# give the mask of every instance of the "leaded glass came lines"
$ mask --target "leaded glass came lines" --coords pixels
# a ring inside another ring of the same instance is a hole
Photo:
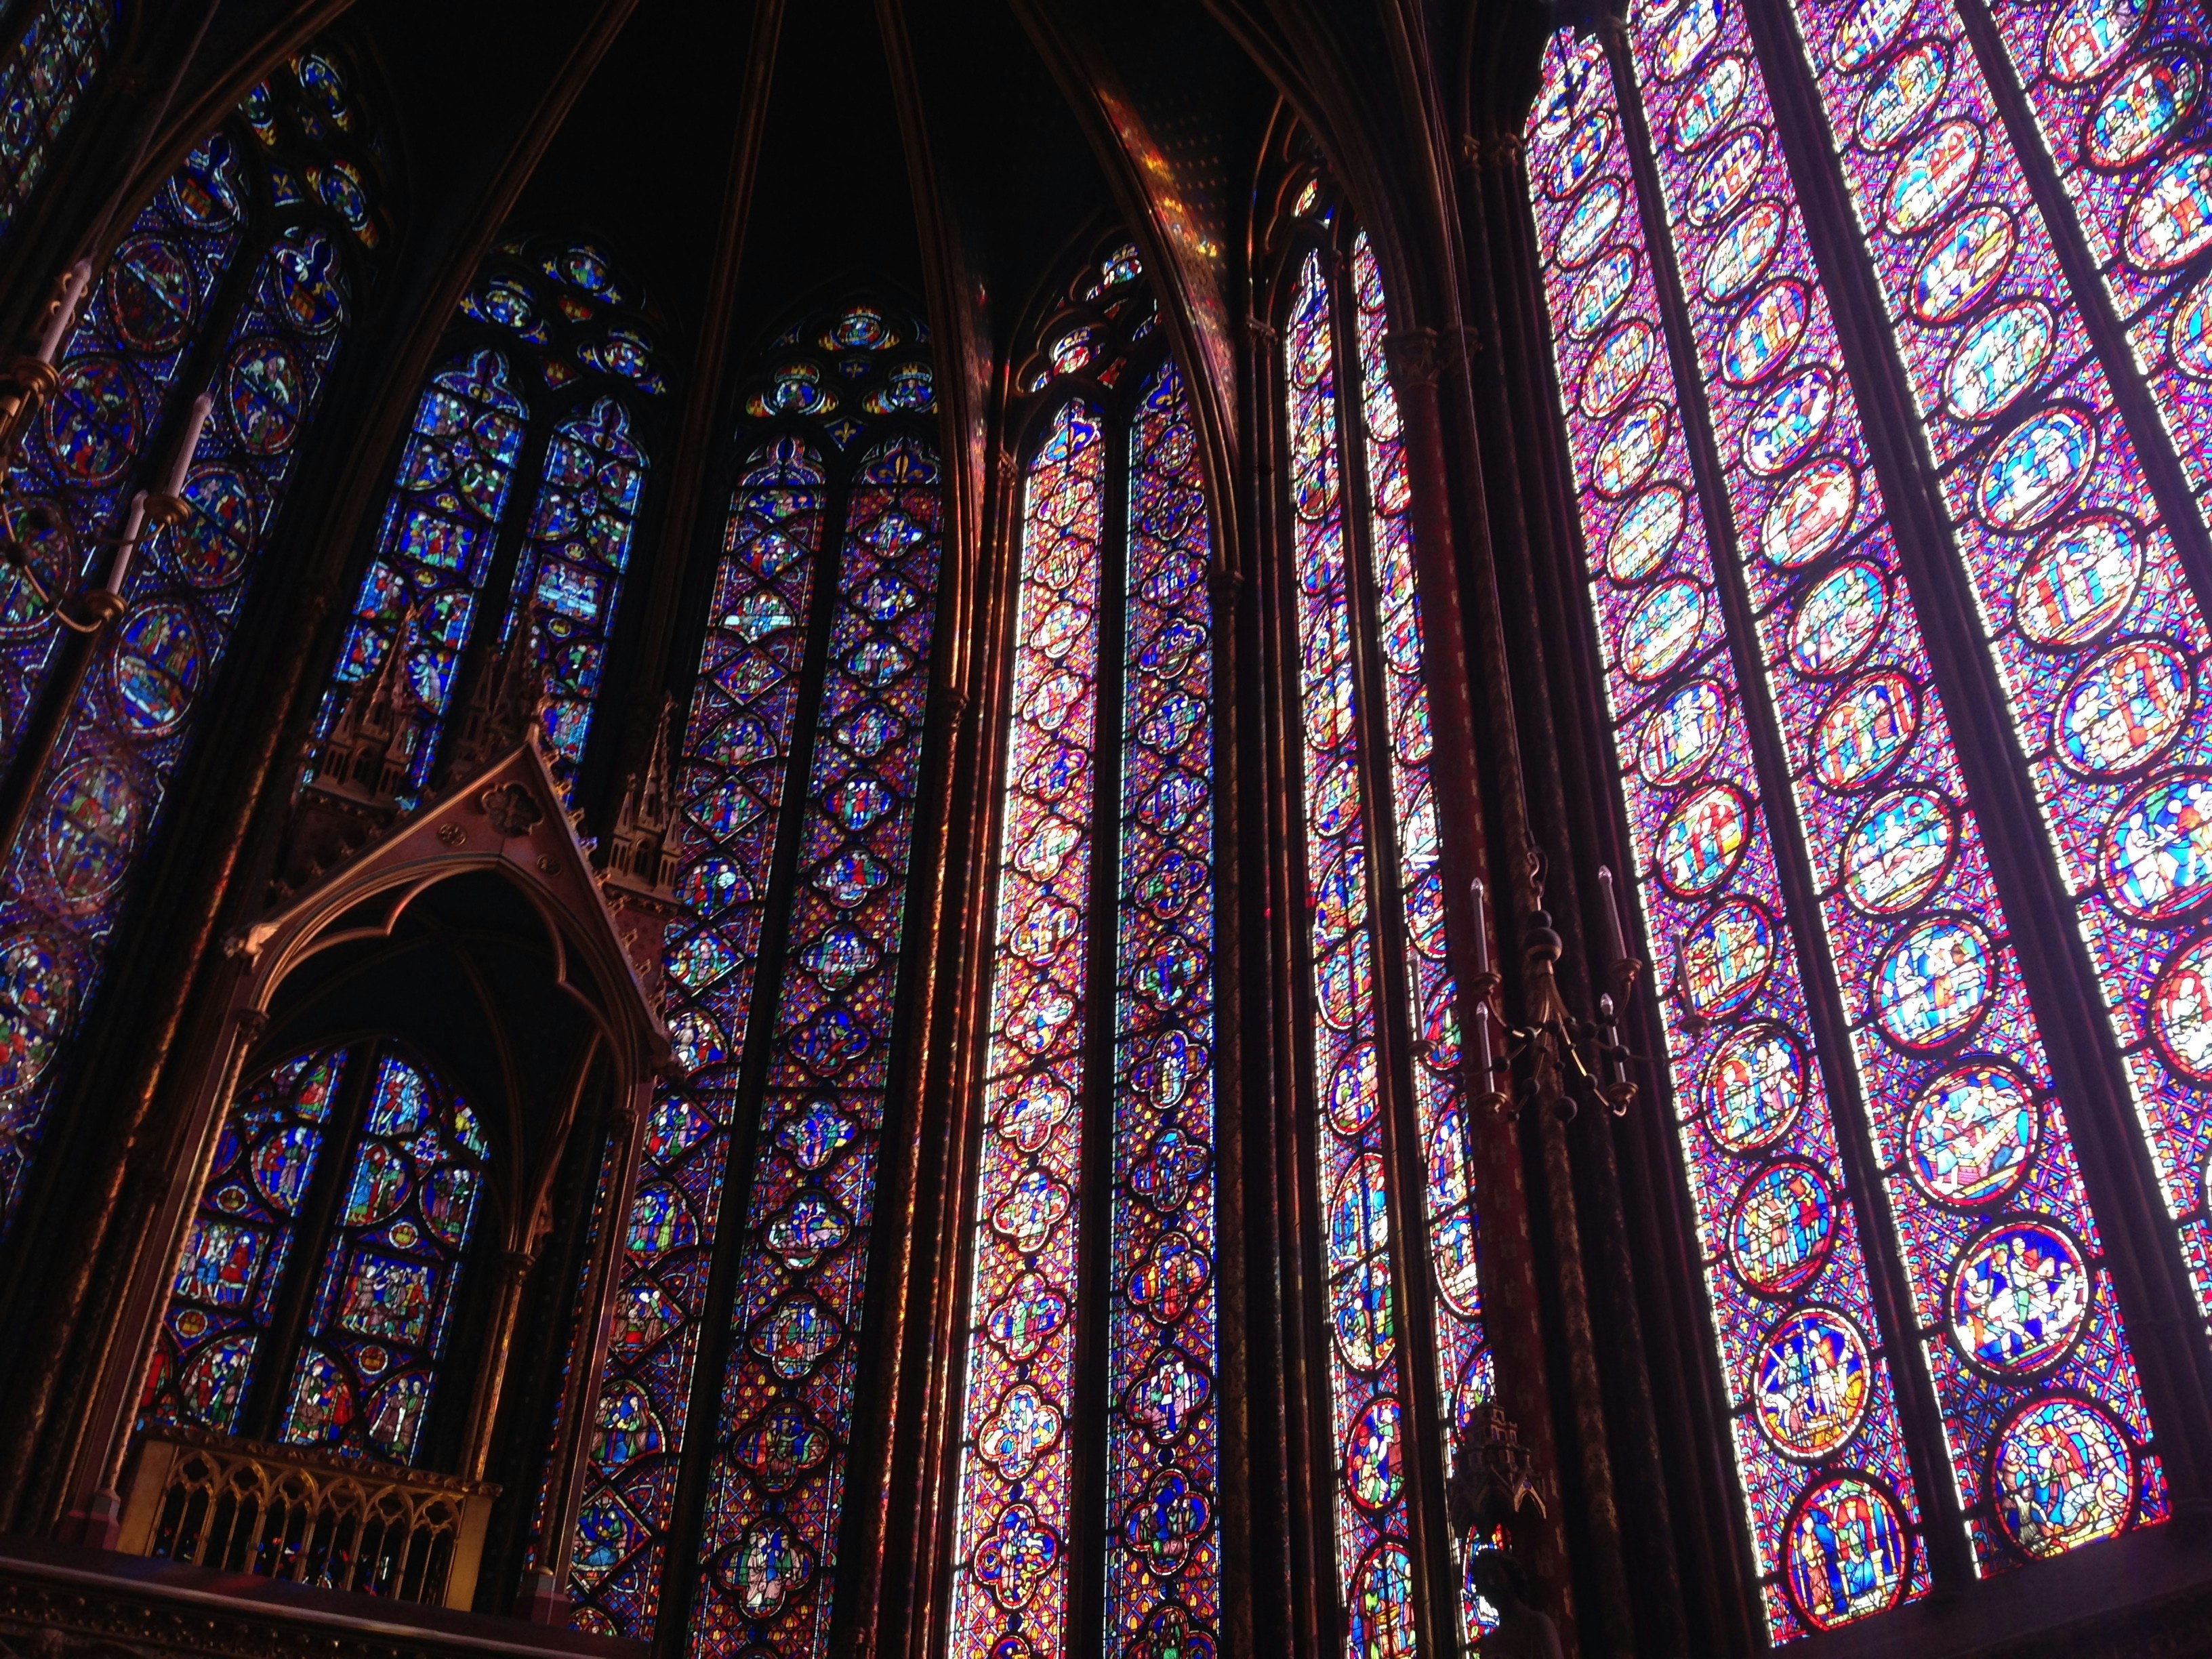
[[[1025,480],[1011,734],[1000,859],[979,1193],[969,1301],[951,1639],[951,1659],[995,1659],[1002,1640],[1017,1638],[1036,1659],[1057,1659],[1065,1652],[1071,1447],[1066,1436],[1074,1367],[1074,1312],[1087,982],[1104,445],[1096,410],[1073,399],[1057,411]]]
[[[1832,319],[1790,192],[1765,85],[1738,10],[1725,8],[1704,46],[1686,51],[1676,23],[1653,7],[1634,33],[1642,90],[1654,131],[1670,132],[1723,59],[1736,96],[1728,131],[1754,139],[1760,159],[1736,168],[1720,206],[1711,181],[1740,140],[1661,143],[1658,157],[1672,233],[1767,672],[1846,1011],[1889,1207],[1948,1438],[1954,1481],[1984,1571],[2103,1536],[2125,1523],[2127,1505],[2094,1504],[2073,1532],[2019,1521],[2030,1498],[2004,1485],[2046,1400],[2068,1397],[2136,1471],[2147,1518],[2163,1512],[2162,1484],[2138,1380],[2074,1148],[1925,646]],[[1695,276],[1757,198],[1779,205],[1784,224],[1758,287],[1740,305],[1717,304]],[[1854,760],[1832,706],[1876,676],[1909,686],[1915,721]],[[1726,858],[1726,816],[1709,814],[1668,844],[1670,879],[1701,871]],[[1801,501],[1831,491],[1837,507],[1795,535],[1788,528]],[[1921,212],[1903,180],[1891,185],[1889,220]],[[2040,1287],[2025,1304],[2016,1299],[2024,1278]]]
[[[118,14],[112,0],[40,0],[0,69],[0,235],[3,235],[31,197],[51,161],[54,148],[106,58]]]
[[[1599,44],[1565,30],[1553,41],[1528,132],[1530,180],[1557,362],[1620,775],[1681,1121],[1679,1126],[1767,1625],[1778,1642],[1873,1614],[1927,1593],[1928,1565],[1892,1375],[1844,1165],[1746,720],[1740,653],[1727,639],[1709,532],[1694,486],[1612,76]],[[1911,683],[1876,674],[1844,686],[1834,702],[1853,763],[1896,744],[1918,707]],[[1698,278],[1724,299],[1741,299],[1753,285],[1736,240],[1720,238]],[[1838,508],[1812,493],[1776,524],[1786,536],[1820,532]]]

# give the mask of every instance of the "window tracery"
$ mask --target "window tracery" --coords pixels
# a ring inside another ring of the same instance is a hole
[[[115,0],[42,0],[31,9],[22,29],[0,63],[0,236],[3,234],[34,192],[64,131],[107,58],[118,16]]]

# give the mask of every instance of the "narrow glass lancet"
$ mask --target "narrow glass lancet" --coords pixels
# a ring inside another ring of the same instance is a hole
[[[940,540],[938,461],[927,444],[905,435],[885,440],[863,457],[847,511],[787,948],[769,1060],[701,1549],[705,1564],[690,1627],[690,1652],[701,1659],[766,1654],[816,1659],[829,1653],[837,1553],[861,1355],[863,1303],[898,988],[897,978],[934,633]]]
[[[687,1085],[660,1089],[649,1121],[625,1247],[597,1419],[603,1429],[634,1419],[639,1431],[596,1436],[579,1515],[570,1586],[579,1629],[647,1638],[658,1613],[673,1503],[736,1112],[736,1061],[745,1041],[768,899],[767,883],[787,781],[824,511],[825,481],[819,456],[804,440],[782,436],[758,445],[739,470],[684,737],[677,796],[682,804],[684,860],[677,882],[687,919],[669,931],[667,1025]],[[814,1339],[812,1307],[796,1303],[783,1328],[801,1351]]]
[[[1477,1214],[1472,1185],[1456,989],[1449,965],[1437,803],[1429,767],[1432,736],[1424,670],[1425,644],[1415,582],[1409,477],[1398,405],[1384,360],[1389,313],[1379,264],[1364,230],[1353,240],[1352,262],[1363,447],[1370,502],[1370,541],[1400,889],[1405,919],[1405,969],[1413,1028],[1411,1069],[1425,1178],[1424,1192],[1435,1295],[1432,1316],[1448,1475],[1458,1428],[1494,1393],[1493,1363],[1485,1339],[1477,1258]],[[1488,1618],[1469,1585],[1462,1585],[1461,1609],[1467,1640],[1478,1641]]]
[[[407,782],[411,794],[428,786],[436,739],[451,702],[459,657],[469,638],[522,441],[528,411],[510,385],[508,362],[498,353],[481,349],[434,374],[417,407],[372,563],[363,580],[336,674],[319,713],[318,732],[327,732],[354,685],[374,676],[412,613],[407,680],[415,704],[406,709]]]
[[[1767,1626],[1778,1643],[1869,1616],[1926,1593],[1929,1576],[1892,1372],[1830,1103],[1828,1065],[1816,1049],[1805,981],[1751,745],[1741,664],[1728,639],[1709,532],[1691,465],[1613,78],[1600,43],[1568,29],[1553,39],[1528,133],[1530,189],[1617,755],[1680,1118],[1679,1126]],[[1839,763],[1893,746],[1917,707],[1905,683],[1875,676],[1840,691],[1828,720]],[[1753,278],[1724,251],[1707,268],[1733,295]]]
[[[1832,315],[1792,194],[1768,94],[1739,9],[1646,7],[1632,38],[1677,265],[1757,631],[1876,1150],[1977,1565],[1986,1572],[2095,1540],[2164,1513],[2163,1487],[2137,1376],[2073,1145],[1938,688]],[[1729,797],[1702,802],[1664,850],[1662,878],[1680,888],[1712,879],[1733,860],[1750,804]],[[2053,1444],[2096,1449],[2084,1467],[2053,1465]],[[1884,720],[1864,720],[1878,687],[1891,688]],[[1757,264],[1738,264],[1746,235],[1765,249]]]
[[[118,13],[113,0],[35,0],[23,30],[0,64],[0,234],[4,234],[42,179],[55,146],[106,58]]]
[[[1329,1373],[1333,1444],[1339,1448],[1334,1501],[1339,1590],[1350,1615],[1344,1650],[1352,1656],[1416,1651],[1409,1523],[1401,1467],[1403,1395],[1377,1042],[1376,961],[1361,738],[1363,698],[1356,680],[1332,293],[1316,252],[1301,265],[1285,338],[1300,690],[1304,857],[1310,914],[1313,1085],[1319,1099],[1319,1188],[1330,1324]]]
[[[1105,447],[1097,410],[1078,398],[1060,407],[1026,474],[1005,811],[998,884],[996,937],[960,1441],[951,1651],[953,1659],[999,1659],[1008,1640],[1031,1659],[1058,1659],[1066,1652],[1074,1314],[1085,1048],[1091,994],[1087,979]]]
[[[1108,1651],[1133,1659],[1208,1650],[1220,1626],[1219,1491],[1215,1206],[1212,647],[1208,586],[1212,532],[1190,398],[1172,361],[1144,383],[1131,433],[1122,743],[1109,1373]]]

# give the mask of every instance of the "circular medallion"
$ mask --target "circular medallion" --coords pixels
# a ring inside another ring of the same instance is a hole
[[[2039,1114],[2027,1084],[2008,1066],[1978,1060],[1953,1068],[1923,1089],[1912,1105],[1906,1132],[1911,1175],[1923,1190],[1939,1202],[1963,1208],[1984,1207],[2018,1184],[2035,1155],[2039,1134]]]
[[[1825,709],[1815,726],[1812,744],[1815,775],[1827,787],[1842,792],[1863,787],[1883,775],[1911,744],[1917,732],[1918,710],[1914,686],[1902,674],[1878,671],[1856,681]]]
[[[1650,475],[1671,434],[1671,416],[1664,405],[1646,401],[1625,413],[1597,448],[1592,470],[1594,484],[1601,494],[1617,499],[1638,487]]]
[[[1677,542],[1687,518],[1686,492],[1678,484],[1660,483],[1637,497],[1618,520],[1607,543],[1605,556],[1607,571],[1615,581],[1626,585],[1638,582],[1656,570]]]
[[[1785,210],[1772,201],[1759,201],[1744,210],[1717,235],[1702,264],[1700,277],[1705,296],[1715,304],[1725,303],[1748,288],[1763,272],[1779,244],[1786,222]]]
[[[2119,1427],[2106,1413],[2084,1401],[2063,1397],[2036,1401],[2020,1412],[2000,1436],[1993,1463],[1995,1504],[2001,1524],[2014,1545],[2030,1557],[2051,1558],[2124,1530],[2131,1512],[2136,1483],[2131,1451]]]
[[[1625,200],[1624,188],[1617,179],[1607,179],[1591,188],[1570,212],[1559,231],[1553,255],[1561,265],[1571,270],[1586,263],[1597,253],[1603,240],[1620,216]]]
[[[2178,366],[2199,379],[2212,378],[2212,277],[2208,277],[2193,288],[2175,313],[2169,330],[2169,345]]]
[[[1954,844],[1954,817],[1948,802],[1923,788],[1906,788],[1884,794],[1867,807],[1846,833],[1840,864],[1844,892],[1858,908],[1874,915],[1896,914],[1914,908],[1937,888],[1948,870]]]
[[[1819,1484],[1801,1498],[1784,1540],[1784,1576],[1790,1601],[1809,1625],[1817,1629],[1831,1629],[1895,1607],[1905,1589],[1911,1561],[1911,1543],[1893,1503],[1887,1494],[1860,1475],[1845,1474]]]
[[[1358,1138],[1372,1118],[1378,1101],[1378,1091],[1376,1053],[1372,1044],[1360,1044],[1340,1058],[1330,1075],[1326,1107],[1332,1125],[1346,1138]]]
[[[1694,151],[1717,133],[1735,112],[1747,83],[1748,71],[1742,56],[1731,53],[1715,59],[1684,92],[1674,116],[1675,143],[1682,151]]]
[[[2045,66],[2052,78],[2066,84],[2082,84],[2097,79],[2122,58],[2151,9],[2152,0],[2070,0],[2051,24],[2045,42]]]
[[[1714,1139],[1733,1153],[1743,1154],[1774,1143],[1794,1126],[1803,1099],[1803,1062],[1793,1042],[1781,1027],[1761,1024],[1735,1033],[1722,1044],[1709,1062],[1701,1082],[1700,1102]]]
[[[1739,387],[1756,383],[1778,368],[1794,351],[1805,332],[1809,308],[1803,284],[1786,277],[1766,287],[1749,301],[1731,325],[1723,344],[1720,367],[1723,378]]]
[[[1751,830],[1742,795],[1729,784],[1713,784],[1685,798],[1665,821],[1660,831],[1657,851],[1662,879],[1677,896],[1696,896],[1714,890],[1735,868]]]
[[[111,258],[106,279],[113,318],[127,344],[143,352],[166,351],[181,342],[190,326],[196,308],[197,291],[190,263],[171,241],[147,235],[125,242]]]
[[[79,483],[99,484],[114,478],[136,453],[139,437],[139,411],[129,374],[121,361],[106,356],[75,359],[61,367],[58,385],[45,410],[46,432],[55,461],[64,477]]]
[[[2069,647],[2087,643],[2106,631],[2124,613],[2133,599],[2142,568],[2143,552],[2140,533],[2130,522],[2110,514],[2081,519],[2050,532],[2021,574],[2014,591],[2014,617],[2021,632],[2034,644],[2049,647]]]
[[[270,337],[247,339],[234,349],[229,362],[226,398],[241,445],[252,454],[273,455],[289,447],[305,414],[309,384],[301,366],[287,346]]]
[[[1948,1310],[1953,1337],[1962,1352],[1978,1364],[2001,1376],[2021,1376],[2041,1370],[2059,1359],[2071,1346],[2089,1316],[2093,1284],[2078,1248],[2062,1230],[2040,1218],[2003,1221],[1978,1236],[1963,1249],[1949,1288]]]
[[[1762,986],[1773,962],[1774,941],[1771,925],[1764,912],[1747,900],[1725,901],[1688,933],[1680,945],[1680,976],[1681,994],[1693,1013],[1709,1020],[1728,1012],[1750,1000]]]
[[[1774,1164],[1746,1185],[1735,1206],[1729,1231],[1730,1261],[1737,1274],[1754,1291],[1774,1297],[1790,1293],[1810,1281],[1820,1271],[1832,1244],[1837,1218],[1833,1196],[1820,1171],[1809,1164],[1791,1160]]]
[[[1850,1440],[1864,1415],[1871,1394],[1872,1368],[1865,1341],[1855,1325],[1841,1313],[1818,1308],[1803,1310],[1784,1320],[1767,1338],[1755,1361],[1755,1405],[1759,1428],[1784,1456],[1809,1461],[1827,1457]]]
[[[2007,210],[1991,205],[1969,211],[1936,237],[1915,270],[1911,299],[1916,317],[1929,325],[1942,325],[1959,319],[1995,287],[2008,269],[2018,235],[2014,221]]]
[[[1892,941],[1877,966],[1875,989],[1877,1016],[1884,1032],[1902,1047],[1917,1049],[1932,1048],[1958,1036],[1979,1020],[1996,988],[1996,968],[1986,938],[1976,923],[1963,918],[1939,918],[1917,924]]]
[[[1871,64],[1895,39],[1915,11],[1917,0],[1860,0],[1835,31],[1831,41],[1832,59],[1837,69],[1852,74]]]
[[[1332,1263],[1361,1262],[1372,1271],[1340,1269],[1332,1296],[1339,1344],[1346,1364],[1361,1372],[1374,1370],[1387,1359],[1394,1343],[1387,1262],[1389,1232],[1387,1176],[1379,1154],[1370,1152],[1355,1159],[1338,1182],[1328,1207],[1328,1257]]]
[[[2051,354],[2055,332],[2051,313],[2042,301],[2030,299],[2007,305],[1971,327],[1944,369],[1945,405],[1960,419],[1973,422],[1989,419],[2004,411],[2040,374]]]
[[[1870,563],[1856,562],[1840,567],[1806,588],[1798,600],[1790,629],[1790,653],[1792,662],[1802,673],[1814,678],[1830,678],[1854,666],[1881,632],[1886,617],[1887,590],[1881,572]]]
[[[2161,924],[2181,915],[2212,896],[2212,774],[2179,772],[2154,781],[2121,807],[2106,830],[2101,862],[2108,898],[2123,913],[2141,921]]]
[[[1757,128],[1745,127],[1732,135],[1707,157],[1690,180],[1686,204],[1686,216],[1692,225],[1701,227],[1711,224],[1740,204],[1757,180],[1765,152],[1764,134]]]
[[[2098,453],[2097,432],[2085,411],[2063,404],[2036,414],[2015,428],[1996,444],[1984,465],[1977,488],[1977,502],[1985,520],[1999,532],[2017,532],[2045,522],[2073,496],[2087,478]]]
[[[2129,259],[2140,268],[2160,271],[2182,265],[2212,243],[2212,152],[2199,149],[2184,153],[2162,167],[2145,185],[2128,210],[2121,241]]]
[[[168,602],[143,606],[127,616],[116,628],[109,663],[113,702],[125,726],[143,736],[155,736],[171,729],[185,714],[202,671],[204,655],[197,630],[185,607]]]
[[[1652,787],[1672,787],[1698,775],[1718,750],[1725,734],[1727,709],[1724,692],[1712,681],[1699,679],[1677,690],[1647,718],[1638,744],[1637,763],[1639,774]]]
[[[1408,1659],[1418,1649],[1410,1559],[1401,1546],[1387,1541],[1374,1547],[1356,1571],[1348,1610],[1349,1650],[1354,1659]]]
[[[1949,75],[1948,52],[1940,41],[1925,40],[1896,55],[1871,82],[1860,103],[1856,123],[1857,139],[1863,148],[1878,150],[1895,143],[1916,128],[1941,97]]]
[[[1977,124],[1962,118],[1943,123],[1912,145],[1899,158],[1885,191],[1884,227],[1892,235],[1916,235],[1957,204],[1971,185],[1981,158],[1984,135]]]
[[[2212,937],[2199,938],[2170,960],[2154,985],[2149,999],[2150,1024],[2160,1046],[2177,1069],[2199,1082],[2212,1082]]]
[[[16,931],[0,939],[0,1101],[15,1098],[45,1075],[75,1019],[77,981],[67,958],[47,938],[27,929]]]
[[[1602,158],[1612,138],[1613,117],[1601,108],[1590,113],[1577,125],[1558,152],[1546,187],[1555,199],[1565,199],[1588,183],[1596,165]]]
[[[192,510],[184,526],[169,532],[165,542],[168,559],[187,580],[204,590],[225,586],[240,574],[254,546],[258,523],[256,503],[250,485],[240,474],[228,468],[210,467],[195,471],[188,478],[182,495]]]
[[[2085,152],[2093,166],[2116,170],[2132,167],[2151,155],[2195,112],[2203,88],[2203,72],[2197,58],[2185,49],[2169,46],[2144,56],[2118,76],[2093,112],[2085,133]]]
[[[1775,493],[1761,526],[1760,545],[1764,556],[1775,565],[1787,568],[1808,563],[1836,545],[1849,530],[1858,501],[1857,472],[1844,458],[1830,455],[1806,462]]]
[[[1781,381],[1753,411],[1746,424],[1741,449],[1746,464],[1762,476],[1778,474],[1802,458],[1826,431],[1833,411],[1834,385],[1826,368],[1814,365]]]
[[[1594,418],[1607,418],[1621,408],[1636,391],[1653,360],[1656,336],[1648,323],[1632,319],[1620,325],[1597,347],[1585,369],[1578,398],[1584,412]]]
[[[1571,294],[1569,303],[1569,330],[1576,338],[1586,338],[1609,320],[1632,284],[1636,271],[1636,256],[1629,251],[1620,250],[1607,255],[1583,276]]]
[[[132,862],[148,811],[148,802],[119,764],[106,759],[92,759],[71,768],[53,787],[44,837],[46,867],[63,901],[74,908],[94,905],[114,890]]]
[[[1623,669],[1633,678],[1647,682],[1662,678],[1680,664],[1695,646],[1705,623],[1705,602],[1702,589],[1687,580],[1665,582],[1644,594],[1622,624],[1620,653]]]
[[[1400,1428],[1401,1412],[1397,1401],[1388,1396],[1370,1402],[1354,1419],[1346,1435],[1344,1465],[1347,1490],[1355,1503],[1370,1510],[1383,1509],[1395,1503],[1403,1488],[1403,1448]]]
[[[2113,775],[2130,771],[2163,750],[2185,723],[2194,702],[2189,661],[2163,641],[2136,639],[2116,643],[2082,667],[2064,692],[2054,721],[2058,752],[2071,769],[2092,775]]]
[[[1664,30],[1660,40],[1658,58],[1661,70],[1665,78],[1676,79],[1691,69],[1718,35],[1723,14],[1719,7],[1694,4],[1684,9]]]

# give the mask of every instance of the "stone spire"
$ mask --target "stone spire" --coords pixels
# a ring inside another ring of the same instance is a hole
[[[672,897],[674,876],[679,860],[672,787],[674,764],[669,744],[674,703],[664,697],[642,779],[634,773],[629,779],[610,841],[605,875],[610,884],[657,897]]]
[[[525,741],[542,744],[544,734],[542,715],[546,693],[537,615],[534,611],[511,635],[492,671],[478,678],[443,758],[441,777],[441,788],[489,766]]]

